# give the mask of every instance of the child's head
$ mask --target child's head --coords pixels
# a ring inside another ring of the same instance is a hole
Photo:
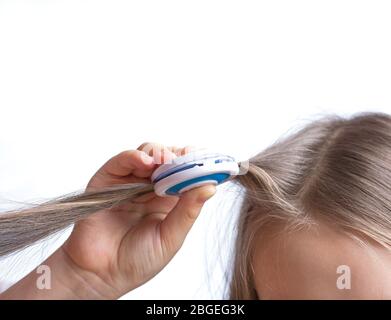
[[[239,221],[233,273],[230,288],[230,295],[232,299],[269,298],[391,298],[391,277],[387,272],[391,267],[391,162],[391,117],[383,114],[362,114],[349,119],[329,118],[314,122],[298,132],[276,143],[250,160],[249,173],[238,177],[239,183],[245,188],[246,194]]]

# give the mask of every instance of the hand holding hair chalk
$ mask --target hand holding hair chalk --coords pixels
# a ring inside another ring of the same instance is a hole
[[[172,159],[171,163],[163,164],[154,171],[150,179],[154,185],[155,193],[160,196],[177,196],[186,191],[208,184],[217,185],[227,181],[232,177],[239,173],[239,167],[234,158],[226,155],[204,151],[200,152],[194,151],[182,156]]]
[[[38,290],[36,286],[37,273],[33,271],[21,281],[0,295],[4,299],[73,299],[77,298],[100,299],[116,299],[149,280],[164,268],[181,247],[188,233],[199,214],[205,202],[215,194],[214,183],[199,187],[184,193],[179,197],[160,197],[155,193],[151,180],[152,173],[161,171],[167,166],[163,165],[157,171],[158,165],[173,158],[177,164],[188,149],[169,147],[158,144],[144,143],[136,150],[125,151],[108,160],[91,179],[85,193],[29,209],[22,212],[28,219],[23,221],[18,217],[21,212],[7,217],[14,220],[12,232],[8,237],[16,240],[20,230],[26,231],[31,225],[32,216],[41,221],[47,221],[46,225],[36,223],[38,229],[29,230],[35,234],[46,234],[45,232],[62,228],[66,223],[75,225],[69,238],[44,264],[56,271],[52,273],[51,285],[57,290]],[[22,241],[15,242],[12,248],[4,242],[0,246],[0,254],[12,252],[29,244]],[[161,179],[161,183],[157,182],[155,186],[162,185],[165,179]]]

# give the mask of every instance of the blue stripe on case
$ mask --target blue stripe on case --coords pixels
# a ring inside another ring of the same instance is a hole
[[[214,180],[219,184],[223,182],[230,177],[230,175],[226,173],[214,173],[216,174],[212,174],[195,178],[182,182],[168,189],[166,192],[167,195],[178,195],[180,191],[181,190],[186,187],[192,184],[198,183],[198,182],[210,180]]]

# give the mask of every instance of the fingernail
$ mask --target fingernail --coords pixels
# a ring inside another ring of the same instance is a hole
[[[197,197],[197,201],[202,203],[205,202],[213,196],[216,192],[216,187],[213,185],[206,185],[208,186],[201,187],[199,191],[199,193]]]
[[[142,156],[142,160],[144,164],[149,165],[153,164],[154,162],[154,161],[153,157],[150,156],[146,154],[143,154]]]

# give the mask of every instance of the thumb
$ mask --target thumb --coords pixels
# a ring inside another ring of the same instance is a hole
[[[199,215],[204,203],[215,194],[217,188],[213,185],[207,185],[185,192],[180,198],[176,205],[161,223],[160,228],[160,232],[161,240],[167,253],[172,254],[179,250],[192,226]]]

